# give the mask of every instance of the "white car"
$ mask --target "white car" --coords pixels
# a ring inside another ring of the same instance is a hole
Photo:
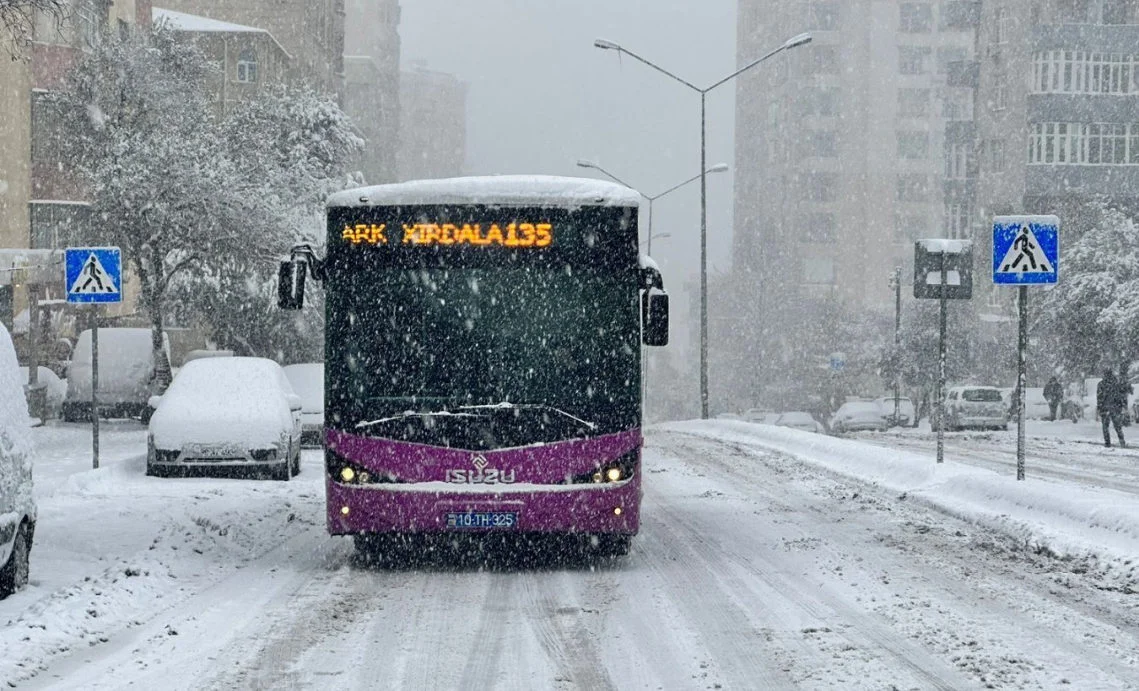
[[[285,366],[284,371],[297,395],[301,397],[302,444],[320,446],[323,437],[324,415],[324,363],[304,363]]]
[[[823,431],[823,426],[808,413],[801,411],[794,411],[790,412],[785,412],[779,415],[775,422],[776,426],[791,428],[809,432],[819,433]]]
[[[887,429],[887,423],[882,410],[876,401],[849,401],[842,404],[831,419],[830,428],[833,433],[839,434],[854,431],[883,431]]]
[[[990,386],[956,386],[948,389],[944,403],[945,417],[945,428],[952,430],[959,430],[967,428],[992,429],[1008,429],[1008,403],[1000,389]]]
[[[37,383],[46,388],[46,402],[47,408],[45,418],[58,418],[60,414],[67,389],[67,383],[59,377],[49,368],[41,365],[37,369]],[[29,368],[21,365],[20,370],[24,386],[27,387],[29,383]]]
[[[15,350],[6,327],[0,323],[0,599],[24,587],[28,583],[30,556],[36,524],[37,512],[32,489],[32,445],[29,429],[31,422],[29,418]]]
[[[912,400],[907,397],[897,397],[898,420],[894,420],[895,408],[895,398],[892,396],[885,396],[875,399],[888,423],[892,426],[908,426],[913,422],[915,414],[915,409]]]
[[[99,381],[99,406],[101,415],[112,417],[137,417],[145,421],[149,411],[147,404],[154,375],[154,362],[151,330],[144,328],[116,328],[98,329]],[[62,406],[61,416],[66,421],[89,420],[92,377],[92,332],[86,329],[79,335],[68,371],[66,396]],[[164,348],[169,362],[169,344],[166,338]]]
[[[754,423],[769,424],[774,424],[779,414],[767,409],[757,408],[753,408],[744,412],[742,416],[743,420]]]
[[[244,475],[254,471],[268,470],[275,479],[286,480],[299,472],[301,399],[294,391],[281,366],[270,359],[247,357],[221,357],[194,360],[184,365],[164,395],[152,397],[151,404],[155,409],[149,424],[147,475],[160,475],[191,470],[219,470]]]

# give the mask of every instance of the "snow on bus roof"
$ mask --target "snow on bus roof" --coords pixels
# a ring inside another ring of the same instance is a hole
[[[328,207],[392,206],[438,204],[473,204],[527,206],[637,206],[641,196],[635,191],[619,184],[587,178],[529,175],[502,175],[421,180],[351,189],[329,195],[327,202]]]

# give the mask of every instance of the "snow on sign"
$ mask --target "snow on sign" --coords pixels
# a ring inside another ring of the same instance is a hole
[[[1055,284],[1058,278],[1058,240],[1059,218],[1053,215],[1038,216],[1000,216],[993,219],[993,283],[998,284],[1020,285],[1031,284]]]
[[[117,303],[122,301],[122,270],[121,253],[118,247],[88,247],[84,248],[66,248],[65,253],[65,285],[67,289],[67,302],[72,303]]]

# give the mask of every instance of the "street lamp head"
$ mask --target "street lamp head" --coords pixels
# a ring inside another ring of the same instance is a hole
[[[597,164],[591,161],[583,159],[579,159],[577,162],[577,166],[585,168],[597,169]]]
[[[614,42],[599,38],[594,40],[594,47],[605,50],[621,50],[621,46]]]
[[[809,43],[813,40],[813,36],[809,33],[802,33],[787,40],[783,45],[783,49],[787,50],[793,48]]]
[[[728,172],[729,168],[728,164],[724,163],[719,163],[707,169],[706,173],[715,173]]]

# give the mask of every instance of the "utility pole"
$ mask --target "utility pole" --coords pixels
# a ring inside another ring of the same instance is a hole
[[[891,279],[891,284],[895,291],[895,324],[894,337],[895,353],[899,360],[895,369],[894,376],[894,420],[896,425],[900,417],[900,349],[901,301],[901,276],[902,268],[899,266],[894,269]]]

